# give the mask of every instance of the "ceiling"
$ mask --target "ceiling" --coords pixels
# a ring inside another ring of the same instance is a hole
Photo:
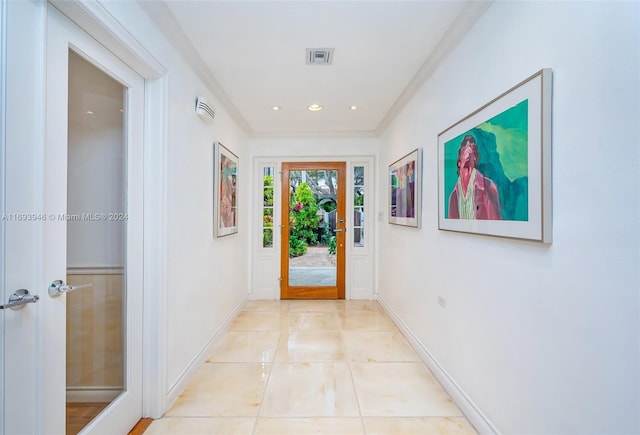
[[[434,68],[438,61],[459,41],[487,7],[487,1],[302,1],[168,1],[140,2],[146,10],[212,88],[230,114],[253,136],[320,135],[324,134],[357,135],[379,133]],[[334,48],[332,65],[306,65],[306,48]],[[310,104],[321,104],[325,109],[315,112],[306,109]]]

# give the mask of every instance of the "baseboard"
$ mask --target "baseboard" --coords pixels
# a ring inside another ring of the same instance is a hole
[[[124,387],[120,386],[121,387],[87,386],[80,386],[78,387],[67,387],[66,394],[66,401],[70,403],[107,403],[111,402],[116,398],[124,391]]]
[[[198,352],[178,378],[169,389],[167,395],[167,406],[164,412],[171,408],[174,403],[193,377],[195,373],[205,361],[207,357],[227,330],[230,324],[238,314],[248,300],[246,296],[236,307],[223,323],[216,331],[205,346]]]
[[[376,294],[376,298],[384,310],[416,351],[427,366],[431,371],[477,431],[479,434],[499,434],[499,432],[489,420],[435,358],[397,314],[383,296]]]

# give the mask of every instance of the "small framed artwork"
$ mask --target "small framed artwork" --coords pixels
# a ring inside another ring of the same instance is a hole
[[[533,75],[445,130],[438,135],[438,155],[439,229],[502,237],[530,240],[545,243],[552,243],[551,150],[551,69],[543,69]]]
[[[421,178],[422,162],[422,150],[418,148],[393,163],[389,167],[389,192],[390,196],[389,201],[390,206],[389,213],[389,223],[393,224],[419,228],[420,224],[421,202],[421,190],[422,182]]]
[[[238,157],[226,148],[223,144],[216,142],[214,146],[214,234],[219,237],[237,233],[238,229],[237,198]]]

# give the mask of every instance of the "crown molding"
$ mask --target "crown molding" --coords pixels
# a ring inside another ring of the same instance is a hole
[[[163,34],[167,35],[167,40],[193,69],[196,74],[203,82],[220,102],[228,114],[249,137],[255,134],[245,119],[220,85],[211,73],[203,60],[185,34],[168,8],[164,1],[152,1],[138,0],[138,3]]]
[[[89,34],[127,64],[131,66],[141,75],[146,78],[157,78],[167,73],[166,68],[109,12],[101,2],[94,0],[77,1],[61,0],[48,0],[52,5]]]

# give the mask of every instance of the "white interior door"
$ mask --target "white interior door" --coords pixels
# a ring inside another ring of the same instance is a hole
[[[44,36],[40,30],[44,9],[42,4],[0,0],[0,167],[0,208],[2,212],[0,250],[0,277],[1,283],[0,304],[5,305],[16,290],[27,289],[33,294],[40,296],[39,303],[30,303],[17,310],[11,309],[0,310],[1,357],[2,395],[0,407],[1,434],[31,434],[44,432],[42,415],[46,406],[40,394],[43,376],[50,375],[42,361],[40,333],[42,325],[44,295],[45,291],[41,267],[42,249],[41,191],[42,181],[41,162],[43,138],[42,78],[43,52],[33,48],[43,45]]]
[[[0,2],[1,81],[2,165],[1,189],[0,266],[3,278],[0,304],[6,304],[14,290],[27,289],[40,299],[19,310],[0,309],[0,343],[2,402],[0,406],[0,432],[9,434],[36,433],[66,433],[65,409],[70,402],[100,401],[106,404],[98,415],[84,426],[83,433],[127,433],[142,415],[142,376],[143,154],[144,80],[52,6],[41,2]],[[71,314],[82,307],[101,306],[100,312],[81,312],[74,318]],[[98,345],[88,350],[84,342]],[[119,367],[118,373],[108,371]]]
[[[45,397],[58,397],[61,389],[66,392],[64,400],[68,410],[87,403],[103,403],[104,409],[90,422],[79,422],[73,431],[83,429],[88,433],[126,433],[142,415],[142,247],[143,197],[142,193],[144,84],[143,79],[54,8],[50,6],[47,20],[46,147],[44,196],[46,213],[54,219],[47,219],[44,234],[44,274],[51,283],[58,281],[63,291],[59,296],[51,288],[47,296],[51,301],[45,322],[68,327],[47,329],[45,343],[59,343],[45,347],[45,360],[54,363],[56,372],[66,373],[66,383],[45,380]]]

